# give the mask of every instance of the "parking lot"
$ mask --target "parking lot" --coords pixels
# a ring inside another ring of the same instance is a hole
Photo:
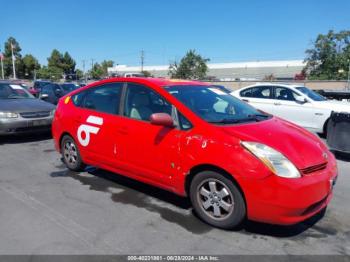
[[[324,216],[320,214],[305,222],[291,227],[285,227],[263,224],[249,221],[238,231],[226,231],[213,228],[203,223],[193,215],[189,201],[162,190],[133,181],[105,171],[89,168],[83,173],[75,173],[67,170],[61,161],[59,154],[55,151],[50,134],[33,136],[0,138],[0,254],[299,254],[350,254],[350,206],[348,202],[350,198],[350,161],[339,156],[338,165],[340,174],[335,190],[334,198]]]

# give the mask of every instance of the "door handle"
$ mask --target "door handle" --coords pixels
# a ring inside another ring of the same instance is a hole
[[[278,106],[282,104],[278,102],[277,102],[276,102],[273,104]]]
[[[250,102],[249,101],[248,99],[242,99],[242,101],[246,102]]]

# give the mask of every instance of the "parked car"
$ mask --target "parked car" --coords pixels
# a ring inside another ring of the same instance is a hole
[[[202,82],[172,80],[149,78],[116,78],[97,82],[72,92],[59,100],[52,127],[56,149],[62,154],[62,158],[69,169],[77,171],[84,169],[85,164],[99,167],[173,192],[183,196],[189,196],[195,211],[201,219],[214,226],[225,228],[231,228],[239,225],[245,218],[275,224],[294,224],[310,217],[324,209],[332,198],[332,189],[337,177],[336,159],[319,138],[300,127],[291,123],[261,112],[236,98]],[[225,109],[221,106],[217,110],[216,103],[226,104]]]
[[[66,92],[62,87],[62,86],[56,83],[48,83],[42,87],[40,92],[39,94],[39,98],[43,100],[52,104],[57,105],[58,102],[60,98],[70,92]]]
[[[36,81],[35,81],[33,85],[33,89],[39,92],[41,91],[42,87],[53,82],[49,81],[50,80],[38,80]]]
[[[21,133],[45,131],[49,131],[51,127],[51,124],[55,108],[54,106],[50,104],[35,98],[24,88],[20,85],[9,82],[0,82],[0,135],[4,135]]]
[[[68,82],[66,83],[64,83],[60,84],[60,85],[66,94],[67,93],[68,93],[81,87],[80,85],[74,83]]]
[[[146,76],[142,73],[124,73],[123,77],[144,77]]]
[[[34,87],[29,87],[29,86],[23,83],[19,83],[19,85],[23,87],[25,89],[35,97],[38,97],[39,93],[39,92],[38,90],[33,88]]]
[[[231,94],[250,104],[258,109],[290,121],[307,129],[314,132],[326,134],[327,124],[332,112],[350,112],[350,104],[328,100],[319,94],[311,90],[304,86],[272,83],[262,83],[245,87],[241,89],[232,92]]]

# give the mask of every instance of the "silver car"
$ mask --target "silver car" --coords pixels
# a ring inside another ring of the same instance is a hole
[[[37,99],[19,84],[15,84],[10,82],[0,82],[0,135],[5,135],[9,134],[41,132],[50,130],[53,117],[55,110],[55,106],[46,102]]]

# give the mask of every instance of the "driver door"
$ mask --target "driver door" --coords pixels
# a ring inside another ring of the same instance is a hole
[[[297,101],[296,96],[301,96],[289,88],[285,87],[276,86],[274,89],[274,98],[275,98],[273,114],[296,124],[305,128],[311,129],[315,128],[315,120],[316,116],[315,114],[315,110],[313,106],[310,102],[302,103]]]

